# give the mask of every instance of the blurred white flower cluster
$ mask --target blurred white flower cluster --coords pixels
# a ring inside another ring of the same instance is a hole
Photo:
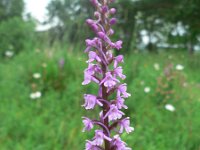
[[[9,50],[8,49],[5,53],[5,56],[9,58],[11,58],[14,54],[14,52]]]
[[[37,79],[41,78],[41,74],[39,73],[34,73],[33,76],[33,78]]]
[[[173,112],[175,111],[175,107],[171,104],[166,104],[165,107],[166,110]]]
[[[37,92],[33,92],[30,94],[30,98],[33,99],[37,99],[41,97],[42,95],[43,94],[39,91],[35,91]],[[33,73],[32,77],[35,79],[37,79],[41,78],[42,75],[41,74],[36,72],[37,73]]]
[[[179,70],[180,71],[184,69],[184,66],[180,64],[177,64],[176,66],[176,70]]]
[[[37,99],[41,97],[42,95],[43,94],[39,91],[36,92],[30,94],[30,96],[31,99]]]
[[[157,63],[154,64],[154,68],[156,71],[160,70],[160,65]]]
[[[151,91],[150,87],[145,87],[144,90],[145,93],[149,93]]]

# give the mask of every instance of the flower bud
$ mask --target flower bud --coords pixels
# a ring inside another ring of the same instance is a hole
[[[109,25],[113,25],[116,24],[117,20],[116,18],[111,18],[109,22],[111,24]]]
[[[108,12],[109,9],[108,6],[102,6],[101,11],[103,12],[101,13],[105,13],[104,14]]]
[[[111,3],[115,2],[115,0],[109,0],[110,4]]]
[[[101,39],[105,39],[107,37],[105,33],[101,32],[98,32],[97,34]]]
[[[99,4],[98,0],[90,0],[93,5],[93,6],[97,7]]]
[[[101,14],[97,11],[95,11],[94,15],[96,19],[100,19]]]
[[[97,25],[96,24],[92,24],[91,27],[94,32],[98,32],[99,29]]]
[[[115,8],[111,8],[109,11],[111,15],[112,13],[112,15],[116,13],[116,9]]]
[[[94,20],[90,19],[87,19],[86,22],[89,26],[93,24],[94,24]]]

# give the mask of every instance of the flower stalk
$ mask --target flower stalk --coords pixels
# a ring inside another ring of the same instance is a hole
[[[111,27],[117,22],[116,18],[112,17],[116,12],[116,8],[109,8],[110,4],[114,2],[114,0],[90,0],[96,10],[94,14],[95,19],[87,19],[86,22],[96,35],[93,39],[86,39],[86,46],[85,52],[88,53],[89,60],[87,61],[88,65],[84,72],[84,80],[81,84],[86,85],[92,82],[96,83],[99,88],[97,95],[85,94],[84,97],[85,102],[83,106],[87,110],[91,110],[96,108],[98,105],[102,110],[99,115],[99,120],[95,119],[90,119],[86,117],[83,117],[84,128],[83,131],[91,131],[96,125],[95,135],[92,140],[87,140],[86,145],[86,150],[131,150],[131,148],[127,147],[127,144],[121,140],[120,136],[124,131],[128,133],[132,132],[134,128],[130,126],[130,117],[124,117],[125,114],[121,110],[129,108],[124,104],[125,98],[129,98],[130,94],[126,92],[127,88],[127,84],[120,82],[127,77],[123,74],[123,69],[119,64],[124,62],[123,59],[123,55],[119,55],[114,58],[113,51],[114,49],[119,50],[122,48],[122,41],[120,40],[114,42],[109,38],[114,34],[114,30]],[[110,99],[111,96],[116,98]]]

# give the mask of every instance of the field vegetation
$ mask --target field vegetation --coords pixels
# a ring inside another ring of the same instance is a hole
[[[88,114],[81,106],[83,103],[83,93],[88,92],[95,92],[95,85],[89,86],[85,88],[81,85],[86,58],[82,53],[69,53],[66,48],[61,50],[53,49],[43,50],[36,49],[23,52],[16,56],[3,59],[0,64],[0,90],[1,88],[0,97],[1,102],[0,109],[0,119],[1,117],[0,130],[1,134],[0,139],[0,149],[5,150],[13,149],[18,150],[32,149],[37,150],[84,149],[85,139],[89,138],[92,134],[86,134],[81,132],[83,126],[80,119],[84,115],[95,115],[95,113]],[[122,136],[132,148],[140,150],[155,150],[159,149],[166,150],[199,150],[200,146],[199,142],[200,112],[200,85],[199,54],[189,57],[187,53],[168,53],[164,52],[159,54],[133,53],[130,55],[125,56],[125,62],[124,66],[127,77],[126,81],[129,85],[128,91],[133,95],[126,101],[129,108],[126,113],[133,119],[132,124],[135,128],[135,132],[129,135],[125,134]],[[171,106],[169,109],[167,105]]]

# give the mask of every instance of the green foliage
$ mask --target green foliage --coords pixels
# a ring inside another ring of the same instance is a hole
[[[22,0],[1,0],[0,3],[0,42],[1,40],[0,49],[0,57],[7,54],[4,53],[7,51],[13,54],[9,54],[11,55],[15,54],[23,50],[31,48],[28,46],[33,46],[34,38],[34,24],[30,19],[26,21],[25,22],[23,18],[24,6],[24,1]]]
[[[169,101],[177,99],[177,93],[176,88],[181,88],[185,86],[187,84],[185,80],[184,74],[183,74],[176,70],[174,64],[170,63],[169,63],[165,66],[164,66],[162,74],[157,78],[157,85],[156,89],[155,94],[158,104],[167,103]]]
[[[16,17],[22,18],[22,14],[24,9],[24,4],[23,0],[1,0],[0,3],[0,22],[11,18]]]
[[[7,50],[12,51],[15,53],[17,53],[30,47],[27,47],[34,42],[34,26],[33,22],[29,21],[25,22],[25,21],[18,17],[14,17],[0,22],[0,39],[1,43],[0,48],[0,55],[2,56]]]
[[[84,140],[90,138],[93,133],[87,134],[81,132],[83,126],[81,122],[81,116],[87,113],[81,106],[83,103],[83,93],[95,93],[95,84],[86,88],[80,85],[83,79],[83,71],[86,66],[85,61],[87,59],[80,54],[73,54],[68,51],[64,51],[48,49],[49,50],[31,50],[22,52],[13,59],[0,62],[0,78],[0,98],[1,102],[0,109],[0,129],[1,133],[0,140],[0,149],[5,150],[10,149],[19,150],[24,149],[45,150],[55,150],[66,149],[79,150],[84,149]],[[175,150],[199,150],[200,146],[199,128],[200,124],[199,114],[200,105],[199,80],[200,82],[199,71],[200,64],[199,60],[200,55],[196,55],[191,59],[185,54],[177,52],[169,54],[165,53],[157,55],[153,54],[133,54],[125,57],[124,71],[127,76],[128,90],[133,96],[125,101],[129,108],[126,113],[130,115],[133,121],[131,123],[135,128],[135,132],[129,135],[123,134],[122,137],[133,149],[156,150]],[[169,89],[163,89],[163,91],[174,89],[173,97],[166,99],[161,103],[157,103],[160,98],[156,93],[158,87],[163,88],[157,83],[158,78],[162,78],[165,84],[170,84]],[[167,82],[163,72],[170,63],[174,64],[172,72],[174,80]],[[31,99],[30,94],[35,91],[42,91],[42,96],[37,99]],[[176,109],[173,113],[164,108],[167,103],[172,104]],[[58,63],[61,58],[66,60],[62,71]],[[182,64],[185,68],[181,71],[174,69],[177,64]],[[37,79],[33,78],[33,74],[38,72],[42,77]],[[144,87],[150,87],[150,93],[144,93]],[[161,68],[156,70],[154,66],[156,62]],[[56,84],[65,86],[61,88],[57,88]],[[184,76],[184,81],[180,80],[180,76]],[[36,84],[36,89],[33,89],[33,83]],[[182,82],[187,83],[186,86],[182,86]],[[95,116],[95,112],[87,115]]]

